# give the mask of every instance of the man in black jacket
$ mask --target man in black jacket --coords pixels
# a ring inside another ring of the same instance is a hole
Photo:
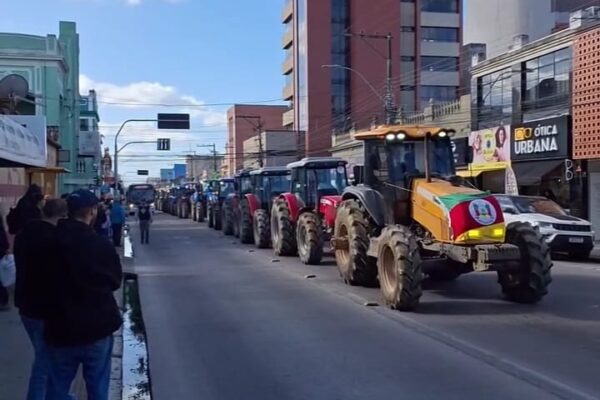
[[[8,235],[5,228],[2,214],[0,214],[0,259],[2,259],[6,254],[7,256],[10,246],[8,239]],[[7,310],[9,309],[9,295],[7,290],[0,281],[0,311]]]
[[[15,238],[14,247],[14,252],[16,268],[15,304],[19,309],[20,316],[34,349],[34,359],[30,375],[27,399],[46,399],[49,391],[49,360],[47,347],[44,340],[44,326],[43,319],[46,312],[46,306],[49,300],[48,292],[48,281],[57,270],[56,262],[58,258],[57,239],[57,225],[59,220],[67,217],[67,206],[65,200],[53,199],[46,202],[43,209],[43,219],[30,221]]]
[[[113,294],[121,285],[122,271],[119,257],[114,248],[110,243],[96,234],[92,228],[97,212],[97,199],[90,191],[78,190],[71,194],[67,200],[69,212],[69,219],[60,222],[58,226],[58,248],[60,255],[58,259],[57,270],[50,283],[52,302],[48,313],[45,318],[45,339],[49,346],[52,392],[52,399],[65,399],[78,368],[81,363],[89,399],[107,400],[111,368],[111,357],[113,342],[113,334],[123,322]]]

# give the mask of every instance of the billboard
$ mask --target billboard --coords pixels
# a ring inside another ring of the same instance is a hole
[[[0,115],[0,158],[16,164],[27,166],[45,167],[47,162],[46,120],[44,116]]]
[[[510,165],[511,157],[510,135],[511,129],[510,125],[505,125],[497,127],[472,132],[469,136],[469,143],[472,153],[472,163],[469,168],[472,170],[488,170],[503,169]]]

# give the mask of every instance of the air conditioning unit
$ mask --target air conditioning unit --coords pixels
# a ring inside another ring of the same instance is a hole
[[[586,24],[600,21],[600,6],[593,6],[587,8],[575,11],[570,14],[569,27],[572,29],[578,28]]]

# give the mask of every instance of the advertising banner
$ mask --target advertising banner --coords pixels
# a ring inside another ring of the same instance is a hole
[[[521,161],[541,159],[565,159],[569,158],[569,116],[562,116],[523,124],[514,126],[511,135],[512,142],[511,153],[511,159],[514,161]]]
[[[45,167],[47,147],[46,138],[46,122],[45,117],[41,116],[0,115],[0,158],[16,164],[20,164],[24,166]]]
[[[510,125],[505,125],[497,127],[471,132],[469,139],[469,143],[472,153],[472,163],[469,168],[474,171],[503,169],[510,165],[511,158],[510,141]]]

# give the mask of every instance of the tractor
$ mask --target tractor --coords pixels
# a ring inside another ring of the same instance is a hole
[[[297,253],[304,264],[314,265],[319,264],[323,256],[324,243],[329,239],[335,221],[336,209],[341,200],[341,195],[348,182],[347,178],[346,161],[334,157],[312,158],[311,157],[286,165],[291,172],[291,192],[282,194],[276,199],[271,212],[271,233],[273,249],[278,256],[292,256]]]
[[[234,178],[222,178],[218,180],[211,181],[210,193],[207,200],[208,226],[217,230],[222,230],[224,216],[222,211],[225,198],[234,191]]]
[[[190,217],[191,211],[191,198],[194,192],[194,189],[192,185],[187,184],[182,186],[181,186],[179,191],[176,197],[176,215],[180,218],[186,219]]]
[[[389,125],[355,134],[354,139],[364,141],[365,167],[356,166],[354,172],[358,180],[357,184],[346,188],[336,214],[334,236],[331,241],[340,275],[350,285],[379,286],[385,303],[392,308],[404,311],[414,310],[420,300],[424,275],[433,281],[452,281],[466,272],[496,271],[505,297],[512,302],[535,303],[547,294],[552,264],[549,249],[538,232],[531,225],[520,222],[506,224],[499,203],[495,197],[468,185],[466,181],[456,176],[450,138],[454,132],[436,127]]]
[[[195,184],[195,191],[191,198],[191,209],[192,217],[193,221],[200,222],[204,222],[206,215],[206,201],[207,197],[205,195],[204,185],[201,183]]]
[[[242,226],[241,200],[245,198],[246,195],[252,192],[252,182],[249,170],[242,170],[235,175],[234,180],[234,191],[227,196],[223,204],[223,233],[226,235],[232,235],[236,237],[240,237],[241,230],[244,229],[244,235],[248,236],[248,230],[246,226]]]

